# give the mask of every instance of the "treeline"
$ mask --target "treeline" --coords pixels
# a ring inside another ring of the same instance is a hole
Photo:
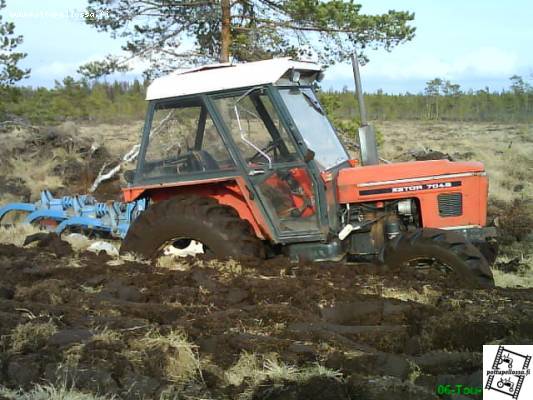
[[[61,82],[56,82],[55,87],[51,89],[43,88],[36,89],[28,87],[8,88],[9,92],[0,105],[0,115],[2,120],[22,120],[36,125],[43,124],[55,124],[68,120],[72,120],[99,123],[103,122],[112,123],[120,123],[144,118],[146,104],[144,100],[147,84],[136,80],[132,82],[92,83],[86,80],[78,81],[68,76]],[[8,97],[9,101],[4,100]]]
[[[387,94],[380,90],[375,93],[367,94],[365,97],[369,119],[374,120],[433,120],[519,122],[533,122],[533,87],[521,77],[515,75],[510,78],[510,89],[499,92],[489,90],[491,89],[462,91],[459,85],[446,80],[437,78],[427,82],[424,93],[414,94]],[[332,91],[321,93],[322,100],[329,112],[333,113],[334,119],[351,119],[356,118],[358,114],[354,100],[354,93],[345,89],[340,92]]]
[[[0,107],[0,117],[1,121],[12,120],[23,120],[32,124],[55,124],[67,120],[73,120],[100,123],[121,123],[144,118],[146,107],[144,99],[147,83],[136,80],[132,82],[90,82],[86,80],[79,81],[67,76],[62,82],[56,82],[55,88],[10,88],[8,93],[2,93]],[[533,87],[520,77],[512,76],[509,90],[498,92],[491,92],[488,88],[476,91],[462,91],[458,85],[438,78],[428,82],[423,94],[388,94],[381,91],[365,95],[370,120],[431,120],[521,122],[533,122]],[[354,93],[348,90],[320,92],[320,97],[329,115],[342,130],[342,124],[352,124],[358,117]]]

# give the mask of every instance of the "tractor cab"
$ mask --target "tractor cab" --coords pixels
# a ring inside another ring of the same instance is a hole
[[[205,185],[211,180],[236,179],[245,186],[246,197],[253,197],[261,213],[261,234],[279,242],[325,240],[330,229],[326,207],[325,188],[321,173],[349,166],[349,156],[327,118],[315,94],[314,83],[322,77],[321,68],[315,64],[279,59],[239,65],[219,65],[185,72],[157,80],[149,87],[147,96],[150,103],[138,164],[132,185],[125,190],[126,196],[137,188],[155,185],[194,184]]]

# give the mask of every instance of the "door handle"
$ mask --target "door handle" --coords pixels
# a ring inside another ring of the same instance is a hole
[[[265,170],[259,169],[253,169],[249,171],[248,175],[250,176],[254,176],[262,174],[265,174]]]

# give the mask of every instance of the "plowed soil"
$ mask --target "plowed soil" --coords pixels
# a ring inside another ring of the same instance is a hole
[[[30,388],[36,383],[65,381],[81,390],[124,398],[158,398],[177,383],[168,373],[168,360],[180,356],[169,346],[138,348],[138,341],[154,330],[163,334],[178,330],[186,335],[200,361],[198,377],[180,386],[181,398],[329,399],[434,399],[438,383],[482,386],[481,345],[489,343],[524,344],[533,342],[533,289],[459,290],[412,273],[393,275],[370,266],[329,264],[291,265],[285,259],[274,259],[265,263],[245,265],[190,259],[176,270],[130,261],[117,262],[102,254],[84,253],[74,259],[62,245],[52,244],[44,248],[0,245],[0,331],[2,350],[0,358],[0,385],[12,388]],[[282,378],[257,384],[244,380],[238,385],[228,380],[228,373],[245,353],[273,357],[291,368],[301,368],[318,363],[338,373],[334,376],[320,375],[298,380]],[[32,339],[20,344],[20,326],[40,326],[44,324],[56,326],[48,335],[34,331]]]
[[[38,385],[73,388],[86,393],[122,399],[237,399],[241,400],[348,399],[435,399],[437,384],[482,386],[482,344],[531,344],[533,340],[533,289],[467,290],[439,277],[405,271],[398,275],[368,265],[324,264],[292,265],[282,258],[254,264],[190,260],[171,265],[172,269],[90,253],[75,253],[66,242],[52,239],[23,248],[0,244],[0,400],[7,389],[30,391]],[[490,221],[500,228],[503,255],[495,265],[513,285],[531,286],[532,212],[531,126],[487,124],[383,122],[378,127],[387,139],[380,154],[391,160],[410,160],[423,149],[437,149],[457,160],[484,160],[490,177]],[[70,122],[59,127],[3,132],[0,153],[0,203],[37,200],[40,190],[49,189],[56,195],[85,193],[104,164],[109,168],[137,141],[140,125],[79,127]],[[102,200],[115,199],[119,193],[119,177],[100,186],[95,195]],[[411,141],[416,131],[417,143]]]

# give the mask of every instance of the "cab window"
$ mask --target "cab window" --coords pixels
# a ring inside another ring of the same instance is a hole
[[[215,99],[216,106],[241,154],[249,167],[294,161],[298,159],[295,147],[282,123],[280,118],[268,96],[259,89],[255,90],[252,90],[244,94]]]
[[[205,106],[199,100],[184,104],[168,102],[157,104],[152,119],[150,134],[144,157],[143,167],[141,173],[144,178],[174,177],[189,174],[234,169],[235,165],[214,123]]]

